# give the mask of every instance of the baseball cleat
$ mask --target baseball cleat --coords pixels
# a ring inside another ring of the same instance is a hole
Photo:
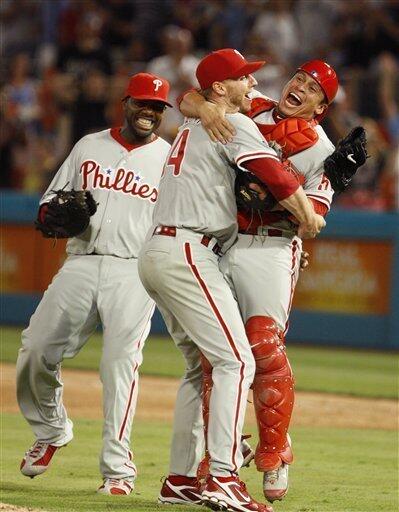
[[[22,474],[31,478],[32,478],[45,472],[49,466],[54,454],[60,447],[40,441],[36,441],[32,447],[26,452],[24,457],[21,462],[20,466],[20,470]]]
[[[273,502],[278,500],[282,500],[286,495],[288,491],[288,477],[289,465],[283,462],[279,468],[265,472],[263,476],[263,492],[265,497],[269,502]]]
[[[255,454],[253,450],[247,440],[252,436],[250,435],[242,435],[241,440],[240,447],[243,458],[242,467],[249,467],[251,462],[254,458]],[[198,467],[197,472],[197,478],[201,481],[205,480],[205,479],[209,473],[209,467],[210,463],[209,454],[208,451],[205,456],[201,461]]]
[[[164,480],[158,499],[158,503],[163,504],[194,504],[201,505],[202,503],[200,485],[197,478],[178,475],[170,475]]]
[[[134,488],[133,479],[122,479],[108,478],[104,478],[103,484],[97,489],[97,493],[101,494],[112,495],[123,495],[125,496],[130,495]]]
[[[273,512],[272,507],[255,501],[249,494],[244,483],[238,479],[238,475],[231,474],[231,476],[219,477],[209,475],[203,489],[202,496],[202,503],[207,507],[213,510],[220,510],[230,512]]]

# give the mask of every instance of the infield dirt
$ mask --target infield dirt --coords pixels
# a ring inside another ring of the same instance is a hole
[[[395,400],[381,399],[372,399],[320,393],[297,392],[292,426],[318,426],[342,428],[357,428],[397,430],[398,404]],[[97,373],[91,371],[69,370],[65,369],[62,373],[62,379],[64,383],[64,401],[70,416],[74,418],[100,419],[102,415],[101,397],[102,393],[102,387]],[[140,389],[136,415],[136,419],[151,419],[172,422],[174,402],[179,381],[175,379],[141,376],[140,381]],[[2,363],[0,367],[2,388],[1,399],[3,413],[16,413],[20,411],[16,402],[15,381],[15,365]],[[253,425],[255,421],[252,407],[248,407],[247,414],[247,423]]]

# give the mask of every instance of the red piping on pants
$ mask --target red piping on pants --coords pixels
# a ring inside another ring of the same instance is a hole
[[[186,242],[184,245],[185,254],[187,262],[192,272],[200,286],[218,321],[219,322],[232,350],[237,359],[241,363],[239,387],[235,413],[234,426],[234,441],[231,461],[235,471],[237,471],[237,464],[235,458],[238,444],[237,433],[236,431],[237,427],[242,391],[242,385],[244,377],[244,369],[245,365],[240,356],[239,352],[236,347],[232,336],[228,328],[209,291],[205,282],[201,276],[196,265],[193,262],[190,244]]]

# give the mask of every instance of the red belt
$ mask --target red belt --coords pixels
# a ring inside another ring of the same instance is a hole
[[[154,230],[153,235],[161,235],[165,236],[176,237],[176,227],[172,226],[157,226]],[[212,240],[216,240],[214,238],[207,235],[203,235],[200,242],[204,246],[208,247]],[[216,255],[221,255],[221,248],[216,242],[211,249]]]

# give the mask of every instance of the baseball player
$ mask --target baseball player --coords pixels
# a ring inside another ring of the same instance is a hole
[[[204,503],[209,506],[236,511],[256,510],[264,512],[272,508],[255,502],[237,476],[243,457],[239,448],[247,394],[253,378],[254,362],[236,302],[227,283],[219,269],[219,255],[231,247],[237,236],[237,213],[234,192],[234,165],[254,172],[268,187],[283,206],[299,217],[299,230],[309,237],[315,236],[325,224],[324,219],[314,212],[297,180],[286,171],[253,122],[238,111],[250,109],[249,94],[252,88],[250,74],[263,66],[263,62],[248,62],[234,49],[225,49],[209,54],[199,64],[196,73],[205,98],[225,107],[229,121],[235,126],[236,134],[230,144],[212,143],[198,119],[187,119],[181,127],[168,156],[160,186],[160,195],[154,213],[154,224],[139,257],[139,274],[145,288],[158,305],[170,333],[186,359],[187,369],[177,397],[171,454],[170,473],[161,490],[159,500],[164,503]],[[209,424],[207,440],[210,456],[210,475],[201,491],[195,478],[202,448],[199,424],[202,377],[200,362],[201,352],[212,363],[214,386],[209,409]]]
[[[138,369],[142,361],[142,349],[150,328],[150,322],[155,306],[143,287],[138,276],[137,257],[152,220],[153,209],[158,197],[158,187],[163,167],[170,145],[155,134],[166,108],[169,83],[156,75],[140,73],[130,78],[123,101],[125,125],[84,136],[75,146],[61,167],[41,200],[38,223],[53,229],[54,216],[49,215],[55,191],[59,188],[90,191],[98,207],[85,232],[68,240],[67,259],[48,288],[22,337],[22,343],[17,362],[17,397],[22,413],[31,426],[37,440],[21,461],[21,473],[32,478],[47,469],[55,452],[73,439],[72,423],[62,403],[61,364],[64,358],[72,358],[77,354],[100,323],[103,327],[103,352],[100,367],[100,375],[103,386],[103,446],[100,458],[100,469],[104,480],[97,492],[105,494],[129,495],[137,472],[130,449],[130,436],[138,390]]]
[[[301,238],[296,235],[295,220],[279,207],[263,214],[242,208],[238,213],[239,233],[237,243],[221,258],[220,267],[235,293],[245,325],[256,363],[256,372],[253,386],[254,402],[258,425],[259,439],[255,459],[258,470],[264,473],[263,487],[265,496],[269,501],[283,498],[288,491],[288,466],[293,459],[288,431],[294,400],[294,380],[285,349],[284,336],[288,328],[288,318],[299,270],[302,246]],[[337,91],[338,81],[335,71],[326,63],[317,60],[304,63],[285,86],[280,101],[276,102],[255,92],[248,114],[271,145],[277,142],[284,159],[288,159],[289,166],[303,187],[316,212],[324,216],[329,210],[334,190],[324,172],[324,160],[336,150],[318,123],[325,114]],[[226,143],[235,132],[220,108],[205,101],[198,93],[191,91],[182,98],[181,109],[185,115],[198,116],[206,125],[211,138]],[[352,162],[346,160],[342,163],[352,175],[366,159],[363,146],[351,145]],[[207,417],[212,381],[212,366],[204,359],[204,417]]]

